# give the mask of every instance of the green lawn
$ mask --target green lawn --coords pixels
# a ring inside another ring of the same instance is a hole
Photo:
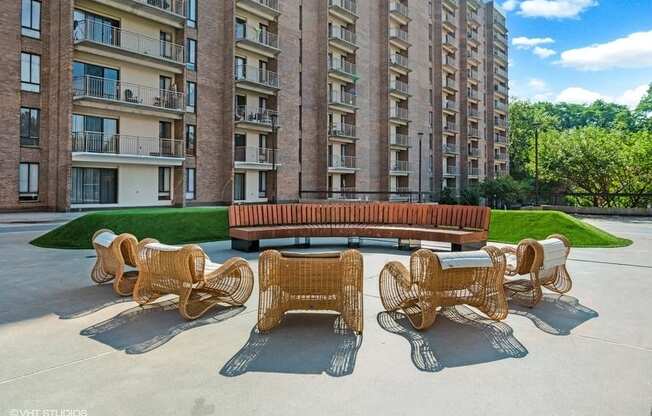
[[[73,249],[92,248],[90,240],[94,232],[101,228],[108,228],[117,233],[128,232],[134,234],[139,240],[146,237],[155,238],[164,243],[175,244],[224,240],[228,239],[228,217],[227,208],[186,208],[182,209],[164,208],[130,209],[89,213],[57,228],[33,240],[32,244],[40,247]],[[631,241],[619,238],[568,215],[563,213],[551,211],[504,211],[494,210],[492,214],[490,240],[496,242],[515,243],[524,238],[542,239],[551,234],[560,233],[568,237],[574,247],[620,247],[630,245]]]

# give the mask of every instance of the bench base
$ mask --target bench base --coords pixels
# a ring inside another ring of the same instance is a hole
[[[235,250],[247,252],[258,252],[260,248],[259,240],[244,240],[235,238],[231,238],[231,249]]]
[[[466,251],[473,251],[478,250],[486,246],[487,245],[487,241],[485,239],[485,241],[469,243],[462,244],[458,244],[452,243],[451,246],[451,251],[455,252]]]

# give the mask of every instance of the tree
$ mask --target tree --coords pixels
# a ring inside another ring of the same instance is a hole
[[[487,199],[488,205],[494,208],[512,207],[518,204],[522,204],[526,201],[529,188],[524,182],[519,182],[508,176],[484,181],[480,186],[480,193]]]
[[[645,130],[652,133],[652,83],[650,83],[649,87],[646,94],[642,98],[635,110],[634,114],[638,125],[641,130]]]

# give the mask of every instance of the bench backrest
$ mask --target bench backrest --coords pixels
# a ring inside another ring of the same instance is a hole
[[[449,205],[395,203],[374,202],[370,203],[322,204],[296,204],[232,205],[229,209],[229,227],[237,227],[275,225],[334,224],[385,224],[418,225],[467,229],[489,230],[490,216],[490,209],[486,207]]]

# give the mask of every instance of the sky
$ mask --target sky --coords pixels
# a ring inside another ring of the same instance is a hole
[[[510,96],[538,101],[589,103],[599,99],[635,107],[652,81],[652,0],[496,0],[496,4],[506,15],[510,38],[509,64]]]

